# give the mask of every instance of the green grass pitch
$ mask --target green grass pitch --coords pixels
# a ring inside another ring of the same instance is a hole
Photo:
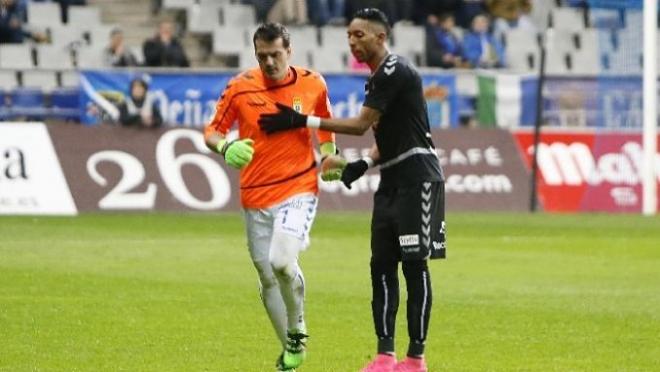
[[[256,275],[249,259],[240,215],[111,214],[82,216],[74,218],[0,217],[0,371],[272,371],[279,348],[258,296]],[[660,371],[660,219],[628,215],[448,214],[449,259],[430,262],[435,296],[426,357],[431,371]],[[375,344],[370,311],[369,256],[369,216],[365,214],[333,214],[320,211],[312,233],[312,246],[300,257],[307,281],[307,321],[310,334],[308,358],[300,371],[358,371],[373,355]],[[404,289],[398,320],[397,346],[401,357],[407,344]]]

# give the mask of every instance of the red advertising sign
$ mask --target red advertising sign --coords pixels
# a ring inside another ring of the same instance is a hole
[[[643,151],[641,143],[641,134],[619,133],[586,133],[555,132],[542,134],[537,157],[539,173],[538,184],[540,201],[545,210],[567,212],[585,211],[640,212],[642,204],[642,173]],[[533,148],[533,134],[529,132],[519,132],[515,134],[519,147],[528,167],[531,167]],[[656,156],[656,174],[660,176],[660,156]]]

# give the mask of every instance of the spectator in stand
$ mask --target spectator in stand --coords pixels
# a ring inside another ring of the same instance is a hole
[[[445,0],[441,1],[435,0],[414,0],[413,2],[412,19],[415,24],[424,25],[428,20],[428,15],[437,15],[446,13],[457,14],[458,11],[464,7],[465,0]]]
[[[46,35],[41,32],[33,32],[26,28],[24,23],[27,17],[26,18],[25,6],[14,0],[0,0],[0,44],[9,43],[22,43],[26,37],[31,38],[37,41],[46,41]]]
[[[426,60],[428,66],[433,67],[451,68],[464,66],[463,55],[463,50],[461,41],[454,31],[455,25],[454,16],[450,13],[444,13],[438,16],[429,15],[426,27]]]
[[[508,30],[515,29],[521,29],[533,33],[537,32],[536,26],[532,22],[531,18],[527,15],[531,9],[531,5],[529,0],[487,0],[487,6],[489,11],[494,18],[493,31],[493,36],[499,41],[503,40],[503,36]]]
[[[123,32],[120,28],[113,28],[110,33],[110,39],[109,44],[103,51],[103,60],[105,67],[124,67],[137,66],[138,64],[137,59],[130,50],[125,46]]]
[[[487,10],[485,6],[484,0],[463,0],[461,3],[459,8],[456,13],[456,21],[459,26],[464,29],[471,29],[471,23],[475,16],[483,13]],[[545,1],[551,1],[549,0],[542,0]]]
[[[154,38],[146,40],[143,44],[143,51],[145,59],[145,65],[151,67],[189,67],[190,64],[182,45],[178,39],[174,35],[174,25],[171,21],[167,20],[161,22],[157,33]]]
[[[463,39],[463,53],[464,57],[469,63],[471,67],[478,68],[494,68],[505,67],[504,49],[499,40],[495,39],[489,31],[489,19],[485,14],[481,14],[474,17],[471,31],[466,34]]]
[[[307,10],[307,2],[299,0],[277,0],[271,7],[269,11],[267,17],[268,22],[285,24],[290,25],[304,25],[308,23]]]
[[[131,81],[129,89],[129,95],[118,105],[119,113],[119,120],[122,126],[130,126],[148,128],[155,128],[162,125],[162,117],[157,103],[148,91],[148,83],[139,77]]]
[[[341,25],[345,25],[344,11],[345,13],[345,0],[307,0],[308,12],[308,16],[312,23],[318,26],[322,26],[326,24]]]

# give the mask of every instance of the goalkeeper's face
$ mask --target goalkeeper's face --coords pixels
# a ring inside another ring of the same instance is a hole
[[[288,61],[291,54],[291,47],[284,47],[282,38],[278,38],[270,42],[259,39],[255,39],[255,55],[262,71],[269,79],[277,81],[281,80],[286,77],[288,70]]]

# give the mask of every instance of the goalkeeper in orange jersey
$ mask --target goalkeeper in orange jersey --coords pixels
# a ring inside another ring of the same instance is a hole
[[[277,104],[286,104],[301,113],[327,118],[332,116],[326,84],[320,74],[304,68],[290,66],[288,62],[291,55],[290,36],[285,26],[271,23],[259,26],[253,37],[254,50],[259,66],[239,74],[229,82],[218,102],[214,117],[205,129],[205,140],[208,147],[223,156],[227,164],[240,170],[240,196],[245,218],[249,253],[259,276],[261,287],[261,299],[284,349],[276,363],[277,371],[293,371],[304,361],[307,336],[303,307],[305,286],[303,274],[298,263],[298,255],[309,245],[309,233],[317,209],[318,179],[312,141],[313,130],[305,128],[275,135],[265,135],[257,124],[260,114],[274,111]],[[336,152],[333,133],[317,130],[321,156],[328,156]],[[239,139],[230,142],[225,136],[234,122],[238,123]],[[339,179],[340,173],[330,173],[322,175],[325,180]]]

